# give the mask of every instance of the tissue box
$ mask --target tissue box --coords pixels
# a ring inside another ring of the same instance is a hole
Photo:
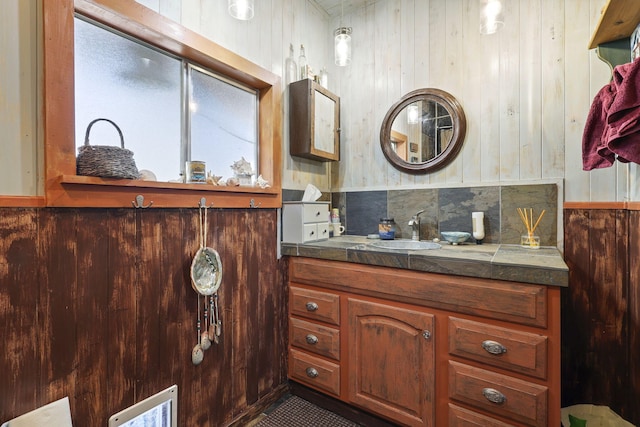
[[[283,202],[282,223],[283,242],[292,243],[304,243],[329,239],[329,202]]]
[[[640,57],[640,23],[635,29],[631,35],[630,38],[631,59],[633,62],[636,58]]]

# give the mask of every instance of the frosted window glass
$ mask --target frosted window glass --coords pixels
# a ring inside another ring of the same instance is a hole
[[[123,132],[125,147],[133,151],[138,169],[152,170],[159,182],[180,179],[181,163],[181,61],[177,59],[92,24],[75,18],[75,81],[76,147],[84,144],[84,137],[88,124],[96,118],[106,118],[115,122]],[[121,145],[116,129],[108,122],[98,122],[91,128],[90,145]]]
[[[191,160],[205,161],[206,169],[216,175],[227,178],[233,176],[232,164],[243,158],[251,164],[255,179],[257,175],[258,133],[257,95],[255,91],[237,86],[199,69],[190,68],[190,126]]]

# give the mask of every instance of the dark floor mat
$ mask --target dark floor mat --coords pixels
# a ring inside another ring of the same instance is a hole
[[[307,401],[296,396],[292,396],[277,407],[265,418],[258,423],[255,427],[358,427],[358,424],[354,423],[331,412],[314,405]]]

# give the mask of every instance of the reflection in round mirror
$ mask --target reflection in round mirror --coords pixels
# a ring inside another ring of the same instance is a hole
[[[414,173],[426,173],[441,168],[454,159],[460,150],[463,143],[466,131],[466,119],[461,106],[455,98],[447,92],[438,89],[428,88],[410,92],[393,105],[386,115],[382,123],[380,138],[381,147],[386,158],[394,167],[405,172]]]

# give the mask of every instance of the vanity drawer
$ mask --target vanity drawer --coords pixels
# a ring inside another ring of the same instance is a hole
[[[455,427],[510,427],[511,425],[495,419],[457,406],[449,403],[449,408],[448,427]]]
[[[329,226],[328,221],[324,223],[320,223],[306,224],[303,227],[303,242],[309,242],[321,240],[325,240],[329,238]]]
[[[450,317],[448,325],[449,333],[449,354],[463,357],[483,363],[521,373],[542,379],[546,379],[547,373],[547,352],[548,338],[545,336],[458,318]]]
[[[339,330],[295,318],[290,318],[290,344],[300,348],[339,361],[340,339]]]
[[[329,207],[328,203],[303,203],[303,222],[306,223],[329,222]]]
[[[449,395],[450,399],[476,407],[497,415],[502,416],[531,426],[542,427],[547,426],[547,408],[548,392],[547,387],[493,372],[450,361],[449,366]]]
[[[294,349],[290,349],[289,354],[289,377],[292,379],[325,391],[336,396],[340,396],[340,365],[327,361],[318,357],[312,356]]]
[[[328,323],[335,325],[339,325],[340,318],[339,303],[339,296],[328,292],[322,292],[291,286],[289,298],[290,302],[290,313],[299,316]]]

